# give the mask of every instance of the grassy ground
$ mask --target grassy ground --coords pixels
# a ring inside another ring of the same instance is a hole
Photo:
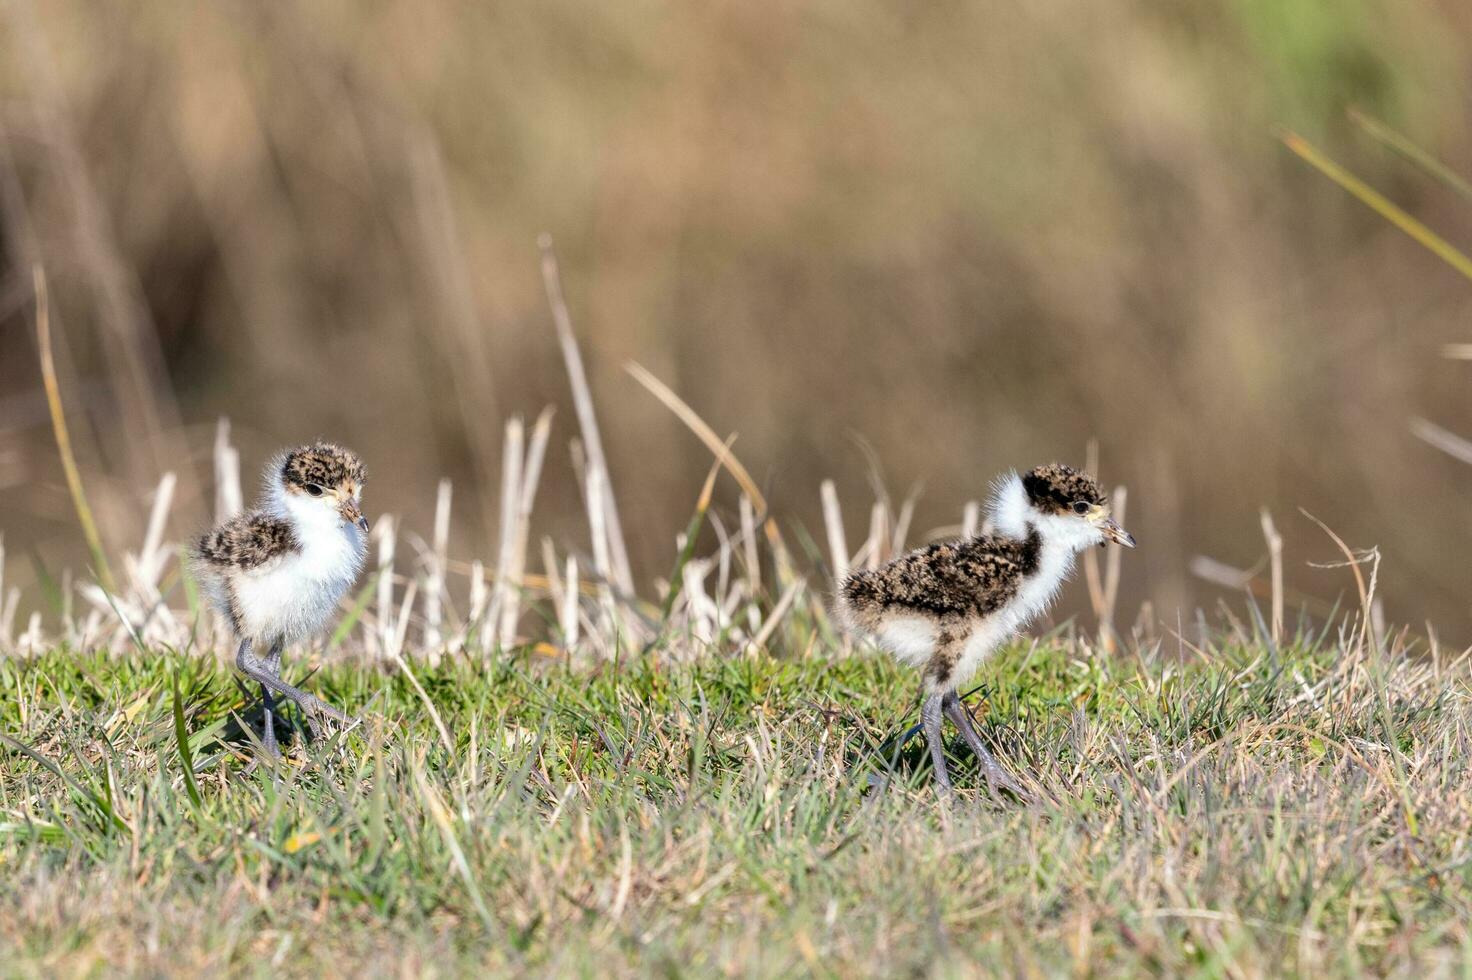
[[[577,672],[538,657],[417,669],[445,733],[405,675],[344,663],[323,668],[306,685],[371,720],[343,739],[292,748],[279,773],[251,764],[232,714],[250,709],[227,671],[199,658],[55,654],[0,665],[0,974],[20,976],[219,971],[237,974],[445,974],[485,967],[536,974],[849,975],[1142,972],[1216,975],[1463,972],[1472,961],[1468,677],[1464,670],[1309,645],[1292,652],[1222,647],[1191,662],[1083,659],[1067,640],[1014,648],[996,662],[971,702],[1004,759],[1030,767],[1057,802],[997,805],[978,786],[963,747],[953,746],[960,797],[949,811],[934,800],[919,738],[909,745],[889,786],[875,788],[874,749],[915,715],[914,678],[876,656],[786,662],[764,658]],[[187,731],[190,783],[175,725]]]

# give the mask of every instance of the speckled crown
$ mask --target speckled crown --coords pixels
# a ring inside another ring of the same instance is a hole
[[[282,458],[279,471],[282,479],[289,486],[302,487],[313,484],[326,488],[339,487],[349,482],[362,486],[366,481],[366,471],[359,457],[353,451],[333,443],[320,442],[291,450]]]
[[[1022,480],[1024,488],[1034,506],[1046,513],[1059,513],[1069,510],[1075,502],[1081,500],[1091,505],[1103,504],[1105,499],[1099,484],[1092,476],[1061,463],[1052,463],[1037,467],[1027,473]]]

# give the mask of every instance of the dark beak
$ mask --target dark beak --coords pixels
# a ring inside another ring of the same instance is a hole
[[[1126,547],[1135,548],[1136,542],[1132,535],[1124,529],[1112,518],[1107,518],[1098,526],[1108,540]]]
[[[355,525],[365,533],[370,529],[367,519],[362,513],[356,501],[350,499],[343,502],[340,507],[340,512],[345,521]]]

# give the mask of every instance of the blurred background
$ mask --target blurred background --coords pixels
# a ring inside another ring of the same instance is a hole
[[[1095,439],[1104,480],[1129,486],[1128,524],[1142,544],[1124,560],[1123,608],[1149,599],[1163,621],[1224,594],[1190,572],[1194,555],[1250,568],[1265,555],[1258,508],[1270,508],[1285,538],[1290,593],[1332,600],[1348,588],[1348,574],[1307,565],[1339,557],[1304,507],[1357,547],[1379,546],[1387,618],[1472,639],[1472,469],[1411,434],[1417,416],[1472,436],[1472,364],[1441,356],[1446,344],[1472,342],[1472,284],[1286,150],[1280,133],[1298,132],[1455,243],[1472,244],[1472,203],[1366,134],[1349,109],[1385,121],[1463,175],[1472,175],[1472,8],[1458,0],[1052,0],[1013,4],[849,0],[491,4],[434,0],[170,3],[9,0],[0,9],[0,517],[11,577],[39,605],[38,568],[87,567],[41,392],[30,271],[40,261],[50,281],[60,377],[83,474],[110,546],[136,543],[160,472],[181,474],[171,535],[181,540],[213,513],[210,454],[217,417],[228,416],[248,472],[279,446],[325,435],[357,447],[370,465],[367,505],[427,534],[439,476],[455,480],[452,558],[492,556],[503,419],[559,406],[534,531],[576,546],[587,530],[567,445],[578,429],[538,267],[537,235],[552,234],[598,410],[637,578],[665,573],[710,462],[710,453],[624,370],[634,360],[663,379],[735,446],[784,523],[821,537],[820,480],[835,479],[853,541],[866,531],[874,466],[896,499],[921,485],[915,528],[950,526],[999,471],[1056,458],[1080,462]]]

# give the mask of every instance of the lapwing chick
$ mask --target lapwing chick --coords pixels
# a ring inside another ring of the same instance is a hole
[[[212,604],[227,618],[239,642],[237,668],[262,688],[264,711],[262,746],[272,758],[280,755],[273,725],[278,697],[296,703],[314,736],[318,733],[318,715],[349,724],[355,719],[280,678],[283,648],[321,631],[360,572],[365,556],[368,524],[359,507],[366,474],[358,455],[333,443],[320,442],[278,454],[265,468],[263,497],[257,508],[221,524],[198,539],[193,546],[194,567]]]
[[[1049,606],[1072,571],[1077,552],[1108,541],[1134,548],[1135,541],[1110,515],[1100,487],[1091,476],[1057,463],[1038,467],[1021,476],[1012,473],[998,483],[991,505],[989,533],[914,550],[876,570],[856,572],[841,583],[840,611],[850,626],[922,672],[924,689],[920,726],[927,738],[940,791],[947,796],[952,788],[941,741],[943,715],[953,722],[979,760],[993,795],[1001,787],[1026,800],[1029,795],[986,749],[956,690],[992,652]]]

